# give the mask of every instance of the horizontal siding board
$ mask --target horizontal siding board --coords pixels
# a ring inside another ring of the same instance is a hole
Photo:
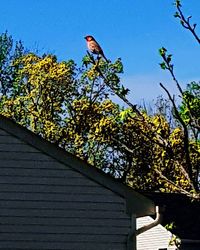
[[[13,168],[15,169],[9,168],[1,168],[0,171],[0,175],[13,176],[25,176],[30,177],[28,176],[37,177],[48,177],[52,178],[57,177],[65,178],[68,177],[67,174],[67,169],[65,172],[54,169],[51,169],[47,171],[46,169],[42,169],[38,171],[38,169],[27,169]],[[71,177],[75,176],[77,176],[69,172],[69,176],[71,174]]]
[[[71,186],[75,186],[78,184],[78,185],[83,186],[85,185],[89,187],[96,187],[96,183],[88,182],[81,178],[72,178],[66,181],[66,180],[61,178],[57,178],[57,182],[59,179],[59,184],[56,183],[55,179],[51,178],[43,177],[38,178],[30,177],[29,180],[29,184],[27,178],[28,177],[18,176],[14,177],[8,176],[4,176],[4,179],[2,180],[0,175],[0,185],[3,184],[8,184],[10,181],[10,185],[27,185],[35,186],[35,189],[37,185],[43,186],[47,187],[45,186],[65,187],[68,183],[70,187]],[[73,182],[77,182],[77,184],[76,183]]]
[[[1,207],[0,212],[1,216],[17,216],[36,217],[40,217],[47,218],[45,217],[60,218],[96,218],[96,217],[104,219],[111,218],[127,218],[125,214],[119,211],[99,210],[72,210],[68,209],[67,211],[63,210],[55,210],[57,209],[51,210],[32,209],[26,210],[28,209],[7,209],[9,208],[3,209]]]
[[[97,195],[89,194],[82,193],[78,195],[76,194],[64,194],[56,193],[58,194],[47,193],[43,193],[37,192],[39,193],[34,192],[26,193],[13,192],[9,193],[8,192],[2,193],[0,191],[0,201],[3,200],[19,200],[24,201],[22,200],[37,201],[48,201],[52,200],[57,201],[68,201],[76,202],[74,201],[81,202],[91,202],[89,201],[98,202],[106,202],[110,203],[119,201],[117,196],[112,195],[106,195],[102,194]]]
[[[3,232],[0,227],[0,233],[17,233],[23,234],[21,233],[29,234],[27,233],[40,234],[46,234],[48,231],[48,234],[57,234],[55,235],[62,234],[82,234],[84,231],[84,236],[85,234],[96,235],[122,235],[126,236],[127,234],[127,228],[123,227],[111,227],[108,225],[105,229],[105,226],[96,226],[90,227],[92,226],[79,225],[74,225],[58,226],[52,225],[54,226],[44,225],[45,226],[37,225],[21,225],[14,224],[10,225],[4,225],[3,230]]]
[[[35,177],[29,176],[29,178],[26,177],[28,176],[20,176],[22,175],[16,176],[12,176],[0,175],[0,184],[2,183],[21,184],[36,184],[40,185],[44,184],[67,185],[83,185],[88,183],[91,185],[97,186],[96,185],[96,183],[84,178],[71,178],[67,179],[63,177],[52,177],[52,178],[43,176],[45,177],[39,176],[41,177]]]
[[[15,169],[15,168],[19,169],[20,168],[24,169],[25,168],[29,169],[30,168],[35,168],[41,170],[39,169],[44,169],[48,170],[49,169],[66,170],[67,168],[68,167],[56,161],[33,161],[22,159],[24,160],[17,159],[19,160],[13,159],[1,159],[1,167],[11,168]]]
[[[82,193],[89,194],[104,194],[105,196],[109,194],[110,196],[112,193],[108,191],[104,192],[105,190],[102,188],[104,187],[91,185],[89,183],[85,185],[81,186],[65,185],[66,186],[50,185],[31,185],[33,184],[26,185],[20,184],[22,185],[17,184],[13,184],[11,185],[8,183],[2,183],[1,186],[0,193],[7,192],[31,192],[50,193],[57,193],[64,194],[68,193],[73,194],[78,194]],[[119,201],[124,203],[123,200]]]
[[[0,192],[16,192],[14,191],[21,192],[33,192],[50,193],[48,192],[55,193],[66,193],[77,194],[81,193],[90,194],[102,194],[104,193],[104,195],[111,194],[113,193],[111,192],[105,192],[101,186],[90,185],[90,183],[87,184],[82,186],[68,185],[62,186],[64,185],[45,185],[21,184],[22,185],[17,184],[1,183],[1,187]]]
[[[84,242],[84,244],[80,244],[79,242],[69,242],[71,243],[65,242],[66,243],[60,242],[40,242],[34,241],[36,242],[18,241],[8,241],[10,240],[1,242],[0,249],[3,250],[38,250],[88,250],[126,250],[126,248],[125,244],[119,243],[101,243],[97,242],[94,244],[95,243],[90,243]]]
[[[31,146],[24,144],[20,143],[14,144],[15,143],[10,144],[4,143],[0,143],[0,152],[38,152],[40,151],[35,148]]]
[[[0,145],[1,143],[6,144],[4,143],[9,144],[16,144],[14,143],[22,144],[26,144],[24,142],[17,138],[13,136],[9,135],[8,136],[6,135],[2,135],[4,136],[0,136]]]
[[[53,158],[45,154],[38,152],[13,152],[7,151],[9,152],[0,152],[0,160],[7,159],[19,160],[23,160],[40,161],[56,161]]]
[[[5,233],[1,232],[0,235],[0,242],[5,240],[16,241],[20,241],[26,240],[27,242],[30,241],[45,242],[43,241],[54,242],[79,242],[83,243],[88,242],[93,242],[91,243],[100,242],[104,243],[111,242],[116,243],[125,242],[126,240],[126,236],[122,235],[110,235],[106,234],[96,235],[91,235],[83,233],[81,234],[70,234],[69,232],[64,234],[52,234],[48,233],[44,234],[35,233],[37,234],[29,233]]]
[[[74,202],[68,201],[64,202],[48,201],[25,201],[21,202],[21,201],[6,200],[0,202],[0,208],[13,208],[18,209],[22,208],[27,209],[54,209],[60,209],[64,210],[68,209],[72,209],[89,210],[89,209],[94,210],[106,210],[104,209],[111,211],[124,211],[124,205],[123,203],[119,203],[97,202]]]
[[[45,217],[45,218],[40,216],[40,217],[19,216],[14,215],[12,216],[0,216],[1,225],[8,224],[29,225],[37,225],[62,226],[66,225],[79,226],[83,225],[88,226],[104,226],[105,228],[105,221],[98,217],[96,218],[78,218],[80,217],[74,218],[61,218]],[[127,218],[107,218],[106,223],[106,227],[125,227],[126,229],[130,227],[130,220]]]
[[[56,169],[56,165],[54,169],[39,169],[38,171],[38,168],[12,168],[2,167],[2,164],[0,170],[0,175],[10,176],[14,176],[35,177],[43,177],[56,178],[54,177],[63,178],[81,178],[87,180],[85,181],[90,180],[82,175],[66,167],[65,169]],[[97,184],[95,185],[98,186],[105,190],[106,189]],[[95,182],[93,181],[92,181],[93,183]]]
[[[29,169],[23,168],[2,168],[1,166],[0,171],[0,175],[6,175],[15,176],[19,175],[24,176],[30,177],[28,176],[35,177],[48,177],[53,178],[57,177],[64,178],[75,177],[82,178],[86,179],[86,178],[79,174],[78,174],[72,170],[67,170],[67,168],[63,171],[64,170],[50,169],[48,171],[45,169],[40,169],[40,170],[32,168],[33,169],[27,168]]]

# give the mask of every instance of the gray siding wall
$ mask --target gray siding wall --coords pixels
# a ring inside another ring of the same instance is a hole
[[[13,136],[0,129],[0,249],[20,250],[24,249],[31,250],[54,250],[70,249],[83,250],[119,250],[126,249],[126,243],[128,234],[130,230],[130,217],[125,213],[126,207],[125,200],[117,194],[75,171],[25,143]]]

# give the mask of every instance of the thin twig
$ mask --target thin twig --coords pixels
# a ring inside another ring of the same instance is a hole
[[[168,59],[169,55],[168,57],[165,53],[162,55],[161,55],[163,59],[166,66],[166,68],[170,73],[172,77],[173,81],[174,80],[179,91],[181,94],[183,100],[184,98],[184,93],[179,83],[179,82],[176,77],[174,72],[174,68],[173,66]],[[185,101],[186,106],[189,112],[189,114],[188,114],[190,119],[189,122],[189,124],[199,130],[200,126],[199,128],[198,124],[196,124],[196,120],[192,114],[192,109],[189,102]]]
[[[168,96],[173,106],[175,114],[177,118],[180,122],[183,128],[184,134],[184,148],[186,159],[186,160],[188,171],[189,176],[190,180],[193,180],[192,167],[189,151],[189,139],[188,130],[186,125],[179,113],[175,103],[174,99],[169,92],[164,86],[161,82],[160,85],[163,89],[164,89]]]
[[[177,6],[177,11],[178,9],[179,16],[178,16],[181,21],[181,24],[184,28],[189,30],[193,35],[199,44],[200,44],[200,39],[196,33],[195,31],[196,25],[195,23],[192,28],[192,25],[191,27],[190,20],[191,16],[190,16],[186,19],[181,9],[181,5],[179,3]]]

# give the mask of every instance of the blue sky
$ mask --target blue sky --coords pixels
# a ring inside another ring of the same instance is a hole
[[[159,67],[160,58],[157,50],[164,45],[173,55],[176,72],[178,78],[183,85],[193,80],[199,80],[200,65],[199,61],[200,55],[199,46],[190,33],[182,28],[177,20],[173,16],[175,9],[173,5],[173,0],[107,0],[96,1],[88,0],[33,0],[29,1],[21,0],[8,0],[6,1],[1,1],[0,34],[6,30],[12,35],[15,40],[21,39],[27,48],[32,49],[38,49],[42,52],[50,52],[56,54],[59,60],[64,60],[73,59],[79,66],[86,51],[86,45],[83,37],[88,34],[93,35],[103,48],[106,56],[113,61],[121,56],[124,66],[124,73],[122,77],[123,82],[131,91],[129,97],[133,102],[140,103],[144,98],[147,102],[164,93],[159,86],[159,82],[163,82],[173,93],[177,93],[176,89],[167,72],[162,71]],[[193,15],[193,22],[197,22],[197,29],[200,35],[200,1],[194,0],[182,0],[183,8],[186,15]]]

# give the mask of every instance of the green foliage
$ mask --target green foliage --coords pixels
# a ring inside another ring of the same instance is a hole
[[[160,63],[160,65],[161,69],[166,70],[164,69],[173,70],[173,64],[171,64],[172,56],[171,54],[167,54],[167,49],[163,47],[159,49],[159,53],[162,58],[163,58],[163,62]]]
[[[12,61],[22,56],[25,52],[24,53],[24,48],[21,41],[17,42],[14,44],[13,40],[11,36],[10,37],[6,31],[5,33],[1,34],[0,37],[0,77],[1,75],[0,82],[0,90],[3,96],[4,95],[5,95],[9,93],[9,92],[12,88],[15,81],[15,74],[17,70],[17,68],[12,65]]]
[[[200,165],[199,158],[200,154],[199,145],[200,145],[199,140],[200,126],[199,119],[199,110],[200,106],[199,104],[200,100],[199,96],[199,84],[195,82],[188,84],[187,89],[183,91],[176,77],[174,70],[174,65],[171,63],[172,59],[172,55],[168,54],[166,49],[163,46],[159,51],[160,55],[163,60],[160,65],[163,70],[168,70],[178,89],[182,100],[180,107],[177,107],[174,97],[162,83],[159,84],[164,90],[167,94],[173,108],[173,112],[174,118],[178,125],[182,128],[180,140],[182,147],[177,152],[178,157],[181,153],[185,160],[185,165],[181,165],[180,168],[182,172],[189,182],[192,188],[191,193],[197,193],[196,198],[200,198],[199,192],[200,186],[199,180],[200,176]],[[186,18],[182,10],[181,1],[175,0],[176,11],[174,17],[179,19],[182,26],[186,29],[190,31],[195,39],[200,45],[200,39],[195,30],[196,24],[191,25],[190,21],[192,16]],[[185,188],[180,191],[184,194],[186,190]],[[181,132],[176,129],[175,130],[179,133]],[[167,183],[170,183],[169,178]],[[167,176],[163,176],[163,180],[164,178]]]
[[[181,4],[181,0],[175,0],[174,5],[177,7],[181,7],[182,5]]]
[[[6,57],[2,62],[4,68],[8,67],[10,71],[6,74],[12,79],[5,92],[2,87],[2,96],[0,100],[0,112],[48,140],[56,144],[124,182],[136,189],[151,190],[159,190],[167,192],[178,192],[182,190],[188,194],[197,194],[192,181],[187,173],[187,164],[184,154],[184,131],[180,124],[176,126],[167,120],[163,109],[151,115],[133,105],[128,108],[121,107],[111,100],[112,95],[116,94],[128,103],[126,97],[129,91],[121,84],[120,76],[123,72],[123,66],[120,58],[113,63],[108,63],[101,59],[95,60],[93,56],[88,54],[83,59],[83,67],[78,69],[72,60],[59,62],[55,55],[46,55],[40,56],[33,53],[17,53],[14,57]],[[189,142],[189,152],[192,157],[193,172],[195,176],[200,160],[199,152],[200,146],[191,138]],[[196,84],[186,93],[184,98],[189,99],[194,110],[198,116],[196,97]],[[166,67],[171,63],[171,55],[166,55],[166,49],[162,48],[160,52],[165,60]],[[10,46],[9,51],[13,50],[9,39],[5,39],[2,43],[2,47]]]
[[[200,126],[200,84],[196,82],[191,82],[191,83],[187,85],[187,89],[184,91],[183,95],[182,104],[180,107],[180,112],[182,116],[186,123],[189,123],[191,119],[190,114],[191,112],[192,117],[195,119],[196,123],[196,124]]]

